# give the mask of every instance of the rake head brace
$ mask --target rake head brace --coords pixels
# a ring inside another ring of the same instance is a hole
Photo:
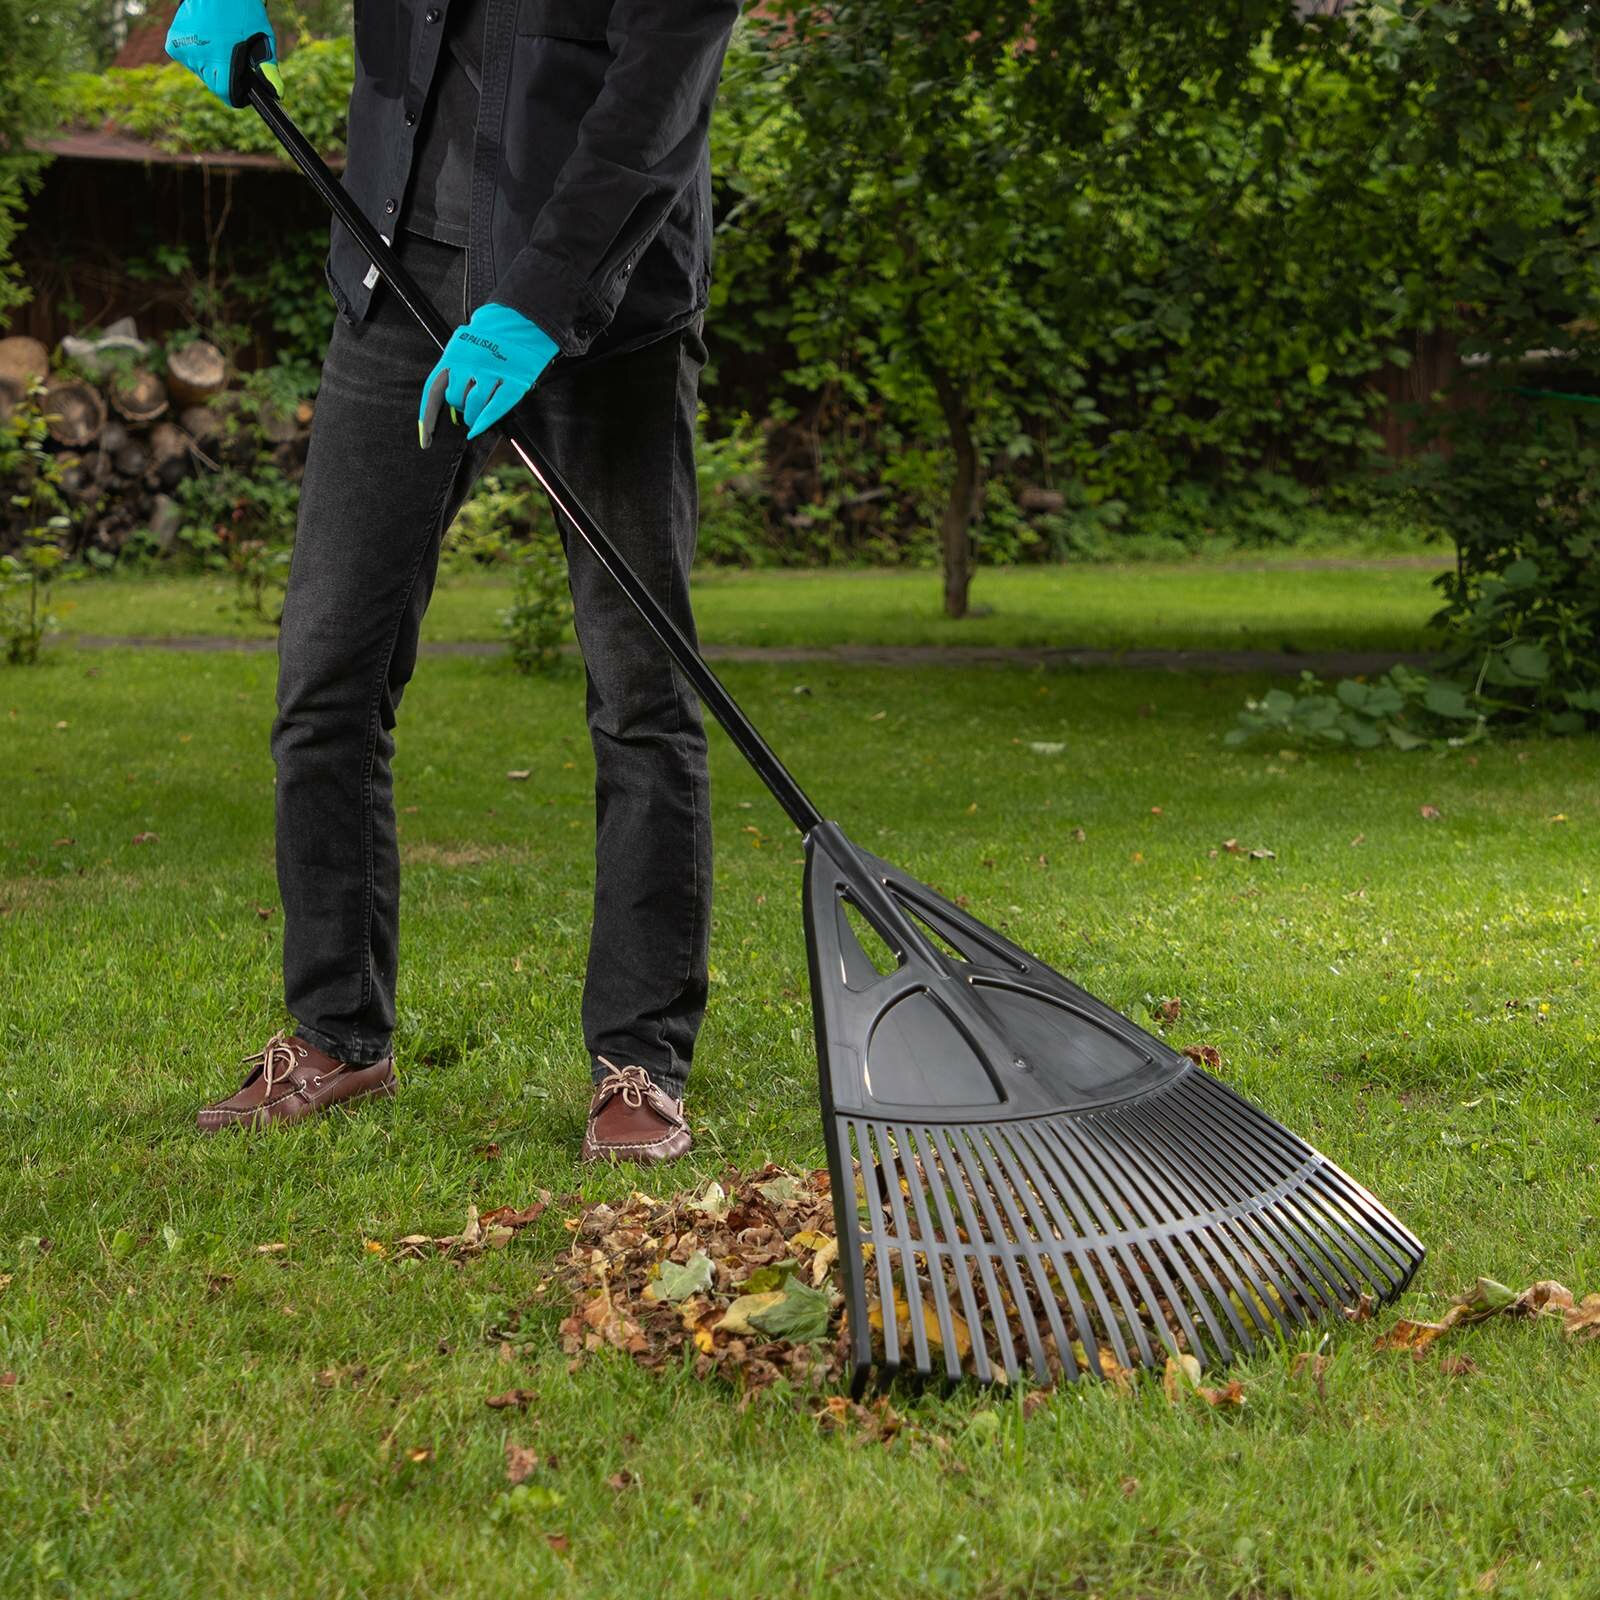
[[[1404,1289],[1423,1257],[1420,1242],[1376,1200],[1311,1147],[1165,1044],[942,897],[822,823],[807,835],[805,910],[823,1105],[857,1391],[901,1372],[1007,1382],[1027,1368],[1042,1382],[1150,1365],[1182,1353],[1212,1364],[1357,1302],[1365,1290],[1387,1300]]]

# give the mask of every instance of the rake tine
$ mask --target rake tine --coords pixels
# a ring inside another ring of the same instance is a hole
[[[993,1374],[971,1279],[971,1264],[967,1258],[970,1247],[963,1244],[949,1208],[947,1189],[947,1164],[931,1130],[927,1128],[917,1128],[914,1137],[924,1153],[925,1170],[930,1159],[941,1180],[935,1182],[930,1174],[928,1191],[938,1216],[938,1227],[947,1242],[952,1275],[956,1281],[971,1346],[975,1377],[981,1384],[992,1381]],[[953,1379],[959,1375],[959,1360],[952,1364],[947,1343],[947,1370]]]
[[[1261,1257],[1250,1236],[1258,1232],[1268,1234],[1274,1256],[1283,1257],[1283,1245],[1272,1238],[1265,1206],[1261,1210],[1245,1209],[1260,1197],[1250,1195],[1235,1181],[1231,1180],[1225,1168],[1217,1168],[1203,1144],[1194,1144],[1186,1128],[1181,1128],[1176,1121],[1160,1125],[1152,1119],[1149,1123],[1150,1142],[1177,1158],[1180,1154],[1204,1172],[1240,1214],[1226,1224],[1249,1260],[1239,1263],[1249,1277],[1250,1286],[1262,1306],[1270,1306],[1268,1282],[1273,1276],[1272,1268]],[[1296,1283],[1295,1297],[1278,1296],[1294,1323],[1304,1322],[1304,1314],[1296,1303],[1303,1297],[1308,1305],[1316,1306],[1318,1298],[1291,1265],[1289,1273]],[[1251,1301],[1246,1302],[1265,1335],[1272,1333],[1270,1312],[1262,1313]],[[1257,1277],[1250,1267],[1250,1261],[1263,1276]]]
[[[883,1374],[886,1381],[897,1371],[901,1363],[897,1321],[894,1305],[891,1253],[887,1232],[883,1225],[881,1200],[872,1192],[880,1180],[880,1169],[870,1123],[853,1124],[857,1147],[861,1156],[860,1169],[866,1190],[865,1202],[872,1238],[874,1265],[878,1277],[880,1310],[883,1326],[884,1350]],[[870,1320],[863,1305],[863,1320],[870,1335]]]
[[[1125,1314],[1143,1364],[1153,1365],[1157,1358],[1145,1332],[1144,1306],[1164,1348],[1174,1354],[1180,1353],[1180,1341],[1160,1312],[1158,1296],[1146,1277],[1136,1249],[1122,1237],[1125,1230],[1091,1180],[1081,1130],[1063,1119],[1051,1124],[1049,1130],[1059,1147],[1058,1172],[1071,1181],[1061,1186],[1077,1215],[1080,1201],[1085,1213],[1081,1232],[1088,1238],[1101,1235],[1101,1243],[1088,1247],[1095,1271],[1085,1275],[1118,1349],[1119,1360],[1126,1362],[1115,1322],[1105,1304],[1100,1286],[1102,1278],[1110,1284]],[[1057,1151],[1047,1152],[1054,1159]]]
[[[1113,1214],[1114,1227],[1108,1231],[1125,1231],[1144,1235],[1142,1251],[1129,1251],[1129,1271],[1141,1288],[1141,1295],[1155,1320],[1165,1329],[1165,1319],[1159,1315],[1159,1299],[1149,1292],[1149,1285],[1138,1265],[1140,1253],[1157,1280],[1189,1352],[1199,1355],[1205,1346],[1181,1296],[1173,1284],[1161,1252],[1156,1247],[1159,1231],[1141,1223],[1128,1196],[1122,1191],[1103,1163],[1104,1145],[1099,1118],[1083,1119],[1082,1126],[1072,1126],[1070,1132],[1086,1179],[1097,1186]],[[1172,1354],[1183,1353],[1176,1335],[1169,1331]]]
[[[919,1288],[919,1280],[897,1172],[898,1149],[888,1128],[880,1123],[874,1130],[883,1161],[884,1183],[896,1234],[900,1241],[901,1271],[906,1293],[906,1316],[917,1370],[924,1374],[931,1370]],[[908,1176],[906,1183],[908,1190],[911,1186]]]
[[[1279,1148],[1284,1156],[1296,1155],[1304,1175],[1291,1194],[1282,1198],[1278,1212],[1286,1231],[1309,1252],[1334,1295],[1334,1303],[1344,1307],[1360,1298],[1360,1285],[1350,1278],[1349,1250],[1342,1250],[1336,1229],[1330,1230],[1320,1208],[1307,1204],[1307,1183],[1315,1170],[1316,1154],[1306,1146],[1299,1150]],[[1221,1101],[1212,1127],[1216,1136],[1231,1145],[1247,1170],[1270,1174],[1271,1147],[1259,1139],[1249,1121],[1236,1115]]]
[[[963,1228],[972,1244],[973,1263],[982,1281],[986,1303],[995,1310],[991,1320],[1001,1367],[1008,1379],[1021,1369],[1005,1312],[1002,1290],[994,1274],[989,1253],[978,1241],[991,1237],[1003,1237],[980,1225],[973,1209],[973,1198],[980,1192],[960,1157],[957,1129],[943,1129],[946,1140],[946,1169],[954,1171],[953,1191],[963,1219]],[[1015,1284],[1012,1292],[1021,1292]]]
[[[1394,1285],[1394,1293],[1404,1286],[1414,1270],[1420,1246],[1416,1238],[1363,1187],[1341,1170],[1333,1166],[1307,1143],[1270,1122],[1271,1133],[1281,1144],[1290,1143],[1302,1153],[1311,1155],[1318,1163],[1317,1179],[1345,1194],[1347,1206],[1357,1212],[1370,1237],[1385,1242],[1402,1275]],[[1232,1111],[1236,1117],[1253,1117],[1260,1121],[1260,1114],[1230,1087],[1214,1080],[1208,1080],[1219,1094],[1220,1105]]]
[[[1183,1236],[1185,1252],[1205,1282],[1211,1298],[1222,1311],[1247,1354],[1254,1346],[1252,1334],[1236,1312],[1230,1296],[1234,1291],[1224,1289],[1213,1271],[1216,1266],[1227,1276],[1232,1277],[1227,1252],[1219,1250],[1209,1231],[1213,1223],[1192,1219]],[[1130,1125],[1119,1131],[1119,1152],[1135,1182],[1142,1181],[1147,1192],[1161,1207],[1176,1216],[1182,1216],[1182,1205],[1157,1167],[1141,1154],[1136,1139],[1125,1136],[1142,1123],[1137,1105],[1126,1108],[1123,1119]],[[1207,1301],[1201,1300],[1201,1310],[1218,1341],[1224,1359],[1229,1352],[1228,1342],[1207,1311]]]
[[[1258,1187],[1256,1193],[1277,1194],[1275,1215],[1286,1243],[1299,1267],[1318,1291],[1318,1297],[1331,1312],[1359,1295],[1335,1259],[1330,1258],[1326,1242],[1311,1225],[1316,1219],[1288,1203],[1296,1198],[1315,1159],[1303,1151],[1278,1151],[1279,1156],[1296,1161],[1288,1179],[1274,1171],[1273,1150],[1258,1139],[1254,1127],[1247,1123],[1242,1126],[1223,1108],[1217,1114],[1234,1131],[1229,1154]],[[1185,1085],[1181,1090],[1187,1098],[1190,1092]]]
[[[1030,1225],[1026,1235],[1040,1239],[1053,1263],[1059,1252],[1047,1242],[1057,1233],[1039,1210],[1036,1187],[1029,1177],[1025,1164],[1006,1139],[1002,1128],[998,1125],[987,1130],[987,1142],[991,1152],[1010,1181],[1012,1189],[1027,1214]],[[1052,1336],[1064,1366],[1070,1359],[1071,1338],[1067,1334],[1060,1316],[1059,1297],[1051,1286],[1048,1272],[1042,1270],[1037,1250],[1029,1248],[1029,1260]],[[1057,1265],[1057,1279],[1063,1275]]]
[[[959,1129],[959,1160],[969,1174],[975,1169],[979,1177],[971,1182],[972,1191],[984,1216],[986,1227],[983,1237],[994,1241],[994,1252],[1002,1262],[1009,1283],[1031,1363],[1036,1372],[1046,1372],[1047,1366],[1036,1322],[1029,1307],[1027,1293],[1005,1225],[996,1213],[996,1201],[1002,1203],[1000,1190],[985,1167],[974,1139],[974,1130],[964,1126]],[[1008,1377],[1015,1377],[1018,1371],[1008,1369]],[[1003,1301],[996,1309],[1004,1317]]]
[[[1135,1365],[1122,1334],[1120,1323],[1103,1295],[1101,1264],[1083,1241],[1099,1230],[1089,1220],[1084,1200],[1051,1149],[1046,1131],[1059,1139],[1060,1131],[1052,1127],[1042,1129],[1019,1123],[1016,1130],[1029,1144],[1052,1179],[1051,1187],[1072,1213],[1070,1232],[1076,1242],[1073,1249],[1086,1285],[1098,1311],[1100,1320],[1118,1363],[1125,1368]],[[1155,1358],[1136,1307],[1129,1298],[1119,1272],[1108,1274],[1117,1292],[1135,1342],[1141,1364],[1152,1364]],[[1069,1274],[1066,1279],[1076,1321],[1088,1325]]]
[[[899,1183],[891,1185],[891,1201],[898,1228],[906,1241],[919,1236],[924,1242],[929,1278],[941,1332],[948,1334],[951,1330],[937,1249],[922,1217],[920,1198],[921,1184],[915,1181],[916,1159],[914,1147],[903,1128],[890,1124],[886,1131],[892,1148],[897,1151],[905,1177],[905,1192],[914,1199],[920,1223],[913,1235]],[[914,1254],[907,1243],[902,1249],[907,1281],[907,1305],[920,1372],[931,1372],[932,1365],[927,1336],[924,1308]],[[948,1337],[945,1342],[945,1356],[948,1369],[953,1353]],[[950,1376],[959,1376],[959,1360]]]
[[[1308,1223],[1316,1223],[1324,1260],[1330,1251],[1342,1253],[1346,1260],[1343,1268],[1336,1258],[1327,1262],[1335,1274],[1329,1284],[1343,1287],[1342,1300],[1346,1303],[1359,1299],[1360,1286],[1348,1276],[1348,1269],[1365,1259],[1369,1261],[1369,1267],[1364,1274],[1375,1282],[1388,1282],[1387,1274],[1372,1268],[1370,1261],[1321,1207],[1314,1207],[1308,1203],[1307,1186],[1302,1184],[1294,1196]],[[1254,1127],[1246,1129],[1237,1108],[1222,1099],[1218,1106],[1219,1114],[1231,1125],[1250,1135],[1244,1142],[1245,1148],[1270,1149]],[[1302,1145],[1299,1153],[1303,1163],[1314,1172],[1318,1158],[1309,1146]]]

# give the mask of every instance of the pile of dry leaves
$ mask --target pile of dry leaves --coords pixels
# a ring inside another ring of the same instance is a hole
[[[825,1169],[801,1174],[770,1165],[748,1176],[732,1172],[697,1195],[658,1199],[638,1191],[621,1207],[597,1204],[566,1222],[574,1236],[567,1261],[539,1290],[558,1288],[571,1296],[574,1308],[559,1326],[565,1350],[576,1359],[605,1346],[621,1350],[648,1369],[691,1363],[698,1377],[721,1372],[753,1394],[781,1377],[811,1389],[836,1381],[846,1369],[841,1295],[834,1280],[838,1252],[829,1175]]]

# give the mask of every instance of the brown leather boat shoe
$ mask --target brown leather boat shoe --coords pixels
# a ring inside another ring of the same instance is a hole
[[[583,1162],[628,1161],[647,1166],[680,1157],[692,1149],[692,1138],[685,1118],[682,1100],[674,1100],[652,1082],[644,1069],[636,1065],[619,1068],[601,1056],[598,1063],[607,1070],[593,1095],[582,1150]]]
[[[370,1066],[344,1063],[317,1049],[299,1037],[278,1032],[255,1055],[244,1058],[251,1070],[237,1092],[197,1112],[197,1129],[206,1134],[229,1128],[255,1129],[292,1123],[340,1105],[348,1105],[373,1096],[392,1096],[395,1091],[395,1074],[392,1056]]]

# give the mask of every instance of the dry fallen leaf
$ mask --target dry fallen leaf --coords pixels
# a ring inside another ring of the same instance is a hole
[[[496,1410],[510,1409],[525,1410],[536,1398],[535,1392],[520,1387],[501,1394],[486,1397],[485,1404],[488,1408]]]
[[[1470,1357],[1463,1354],[1452,1354],[1441,1358],[1439,1368],[1442,1375],[1453,1377],[1473,1376],[1481,1370]]]
[[[1364,1323],[1373,1319],[1377,1305],[1376,1297],[1368,1291],[1361,1291],[1357,1305],[1341,1307],[1345,1319],[1353,1323]]]
[[[255,1253],[262,1255],[273,1255],[287,1252],[288,1248],[287,1242],[271,1242],[258,1245]]]
[[[1600,1339],[1600,1293],[1588,1295],[1575,1307],[1566,1311],[1563,1316],[1563,1330],[1566,1335],[1589,1340]]]
[[[512,781],[525,781],[531,778],[531,770],[527,769],[516,769],[507,771],[506,778]]]
[[[153,832],[142,832],[133,836],[132,841],[133,845],[146,845],[159,842],[159,835]]]
[[[518,1445],[508,1440],[504,1446],[506,1480],[513,1485],[521,1484],[537,1470],[540,1458],[536,1451]]]
[[[1419,809],[1420,816],[1425,820],[1439,820],[1443,813],[1435,806],[1431,804],[1424,804]]]
[[[1171,1026],[1180,1020],[1182,1012],[1182,1002],[1180,997],[1168,997],[1161,1001],[1157,1010],[1157,1016],[1163,1026]]]
[[[1449,1322],[1429,1323],[1401,1318],[1375,1342],[1375,1348],[1421,1352],[1449,1330]]]
[[[416,1447],[406,1450],[406,1459],[415,1464],[422,1464],[432,1460],[434,1453],[431,1448],[423,1447]]]
[[[553,1552],[560,1554],[566,1553],[570,1547],[570,1540],[567,1535],[558,1533],[548,1533],[545,1535],[547,1543]]]
[[[1234,1379],[1221,1388],[1196,1386],[1196,1392],[1212,1407],[1218,1409],[1244,1406],[1245,1397],[1241,1381]]]
[[[1220,1052],[1212,1045],[1191,1045],[1184,1048],[1180,1053],[1199,1066],[1211,1070],[1220,1069],[1222,1063]]]
[[[1162,1382],[1163,1391],[1170,1403],[1176,1404],[1183,1395],[1198,1388],[1201,1375],[1200,1363],[1193,1355],[1185,1354],[1178,1357],[1167,1357]]]
[[[1519,1295],[1509,1309],[1514,1315],[1535,1316],[1543,1313],[1558,1314],[1573,1308],[1575,1301],[1572,1292],[1563,1285],[1552,1280],[1540,1280],[1531,1285]]]

